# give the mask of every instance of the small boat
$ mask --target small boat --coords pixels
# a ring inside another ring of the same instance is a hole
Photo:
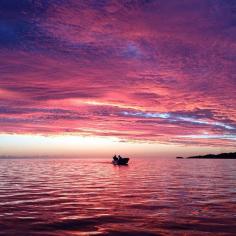
[[[115,157],[113,157],[113,159],[112,163],[115,165],[128,165],[129,159],[130,158],[124,158],[119,156],[119,158]]]

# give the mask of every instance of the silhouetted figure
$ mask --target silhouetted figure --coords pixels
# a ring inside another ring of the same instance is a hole
[[[115,161],[119,160],[118,159],[116,155],[114,156],[113,157],[114,162]]]
[[[119,154],[118,157],[119,162],[122,158]]]

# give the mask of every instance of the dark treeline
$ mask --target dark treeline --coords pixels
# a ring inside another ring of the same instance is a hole
[[[232,153],[227,153],[215,154],[217,155],[213,154],[203,155],[195,156],[187,157],[190,159],[194,158],[205,159],[236,159],[236,152]]]

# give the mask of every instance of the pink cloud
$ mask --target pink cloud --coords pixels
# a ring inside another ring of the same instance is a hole
[[[0,124],[2,133],[29,133],[52,134],[64,133],[103,136],[114,136],[124,140],[157,141],[157,142],[225,146],[233,146],[236,126],[235,61],[234,27],[231,23],[230,5],[223,3],[223,9],[218,1],[209,6],[203,1],[174,2],[154,1],[131,1],[130,4],[113,1],[106,4],[94,4],[90,1],[82,3],[70,0],[63,4],[51,3],[37,19],[27,18],[28,23],[23,33],[15,32],[18,44],[12,41],[10,46],[4,41],[1,46],[0,71]],[[143,114],[161,114],[163,113],[171,114],[172,118],[148,117]],[[124,111],[130,114],[141,113],[143,116],[124,115]]]

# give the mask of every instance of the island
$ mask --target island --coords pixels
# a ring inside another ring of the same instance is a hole
[[[236,159],[236,152],[230,152],[232,153],[228,153],[214,154],[210,154],[204,155],[192,156],[186,158],[188,159]],[[177,159],[182,158],[184,157],[176,157]]]

